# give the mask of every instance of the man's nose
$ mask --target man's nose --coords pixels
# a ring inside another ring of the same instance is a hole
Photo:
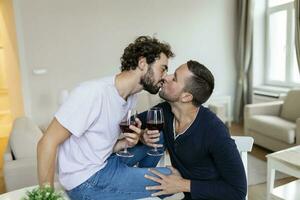
[[[169,81],[171,77],[171,75],[167,75],[163,77],[163,82],[169,82]]]

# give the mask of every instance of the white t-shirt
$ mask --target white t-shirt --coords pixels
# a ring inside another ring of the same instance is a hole
[[[119,124],[122,119],[130,108],[135,106],[137,95],[130,96],[126,101],[120,96],[115,86],[115,77],[108,77],[83,83],[73,90],[68,98],[55,115],[56,119],[67,129],[73,134],[63,143],[59,146],[58,155],[58,176],[60,182],[66,190],[70,190],[84,182],[99,170],[105,167],[107,158],[112,154],[113,148],[120,134]]]

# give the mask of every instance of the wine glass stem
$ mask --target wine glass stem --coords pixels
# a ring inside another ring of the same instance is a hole
[[[157,151],[157,147],[155,145],[154,150],[155,151]]]

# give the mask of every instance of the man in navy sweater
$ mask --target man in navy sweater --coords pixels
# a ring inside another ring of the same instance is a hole
[[[214,88],[214,78],[210,71],[203,65],[195,61],[188,61],[187,63],[180,66],[173,75],[169,75],[164,78],[164,83],[159,94],[166,102],[156,105],[163,109],[165,120],[163,131],[164,135],[164,143],[170,155],[172,165],[171,169],[172,175],[165,175],[153,169],[149,170],[153,173],[153,176],[145,174],[145,177],[158,183],[158,186],[146,186],[147,190],[153,191],[153,196],[168,195],[184,191],[185,199],[207,199],[240,200],[245,199],[247,191],[247,183],[244,168],[238,151],[234,141],[230,136],[227,128],[217,116],[202,105],[210,96]],[[147,131],[143,135],[142,141],[149,146],[156,146],[158,131]],[[141,113],[140,118],[143,124],[146,125],[146,113]]]

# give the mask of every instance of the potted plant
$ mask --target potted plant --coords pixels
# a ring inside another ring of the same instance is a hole
[[[46,186],[34,188],[33,190],[29,191],[26,192],[26,196],[21,199],[23,200],[64,200],[62,193],[58,192],[55,191],[54,188],[50,187],[50,185],[44,185]]]

